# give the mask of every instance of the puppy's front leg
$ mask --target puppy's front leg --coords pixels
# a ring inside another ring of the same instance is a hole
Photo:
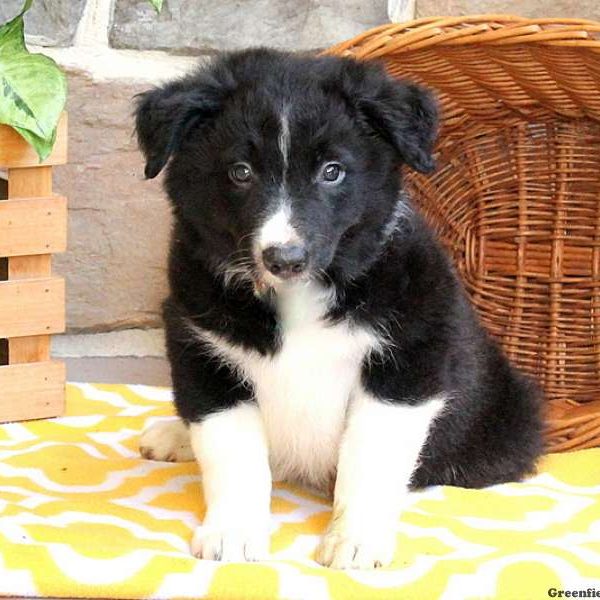
[[[198,423],[190,424],[190,433],[192,448],[201,468],[204,494],[207,509],[203,524],[196,529],[192,543],[192,553],[199,558],[228,561],[260,560],[267,556],[269,545],[270,497],[272,484],[268,456],[268,448],[262,420],[257,406],[250,402],[244,402],[234,407],[211,414]]]
[[[354,398],[340,450],[335,490],[332,522],[317,552],[317,560],[324,565],[336,568],[355,568],[370,569],[387,565],[392,561],[396,544],[396,529],[398,517],[408,490],[409,483],[432,422],[443,406],[443,396],[426,399],[416,405],[378,400],[363,390]]]

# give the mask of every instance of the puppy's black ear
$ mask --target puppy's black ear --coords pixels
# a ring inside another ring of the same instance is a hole
[[[416,170],[425,173],[435,170],[435,162],[432,155],[437,134],[438,114],[437,104],[431,92],[414,84],[392,78],[379,65],[350,62],[346,70],[346,85],[350,85],[354,99],[354,105],[366,120],[369,126],[390,143],[397,151],[401,160]]]
[[[155,178],[166,164],[169,158],[178,148],[187,131],[196,123],[207,120],[219,111],[224,99],[231,87],[231,81],[225,81],[214,76],[216,69],[212,72],[200,72],[186,78],[140,94],[136,98],[137,105],[135,111],[136,131],[140,147],[146,158],[145,178]]]

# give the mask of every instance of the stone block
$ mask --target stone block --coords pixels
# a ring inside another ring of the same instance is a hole
[[[275,0],[220,0],[216,3],[212,0],[165,0],[161,15],[157,15],[146,0],[117,0],[110,34],[111,46],[118,48],[147,49],[160,49],[178,53],[200,54],[217,50],[232,50],[252,46],[266,46],[297,51],[323,48],[352,37],[372,27],[388,22],[384,0]]]
[[[55,257],[55,269],[67,278],[67,324],[70,331],[100,331],[136,327],[154,327],[160,324],[160,303],[166,295],[166,257],[170,224],[170,210],[157,180],[147,182],[143,178],[143,164],[133,132],[132,97],[150,86],[146,83],[131,84],[124,80],[94,81],[81,72],[67,70],[70,91],[67,109],[69,113],[69,164],[55,169],[55,190],[67,196],[69,201],[69,247],[67,253]]]
[[[558,0],[551,2],[547,0],[417,0],[416,13],[418,17],[442,15],[447,16],[460,16],[472,14],[512,14],[532,18],[552,17],[569,18],[580,18],[600,20],[600,3],[596,0],[582,0],[575,2],[571,0]]]
[[[35,0],[31,8],[25,16],[25,31],[37,44],[47,46],[67,46],[71,44],[83,12],[86,0]],[[0,23],[8,20],[18,14],[23,4],[23,0],[1,0],[0,5]]]

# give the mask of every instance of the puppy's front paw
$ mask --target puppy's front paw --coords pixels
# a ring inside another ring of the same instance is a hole
[[[140,452],[143,457],[150,460],[176,462],[186,462],[195,460],[191,446],[189,432],[187,426],[179,419],[174,420],[162,421],[156,422],[143,432],[140,441]]]
[[[230,562],[258,561],[268,559],[270,537],[268,528],[223,528],[207,526],[199,526],[195,530],[191,546],[192,553],[197,558]]]
[[[386,566],[390,564],[393,558],[395,550],[395,535],[391,533],[350,534],[343,531],[331,530],[324,536],[316,553],[316,560],[324,566],[339,569],[372,569]]]

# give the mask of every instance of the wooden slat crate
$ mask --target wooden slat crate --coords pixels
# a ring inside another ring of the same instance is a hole
[[[65,251],[67,239],[67,203],[65,198],[54,194],[52,190],[52,166],[66,163],[67,151],[67,115],[63,114],[59,124],[56,144],[51,155],[42,164],[32,148],[10,127],[0,125],[0,168],[6,181],[0,181],[0,422],[42,418],[57,416],[63,413],[65,394],[65,369],[63,363],[50,359],[50,335],[65,331],[65,285],[63,279],[52,274],[51,254]]]

